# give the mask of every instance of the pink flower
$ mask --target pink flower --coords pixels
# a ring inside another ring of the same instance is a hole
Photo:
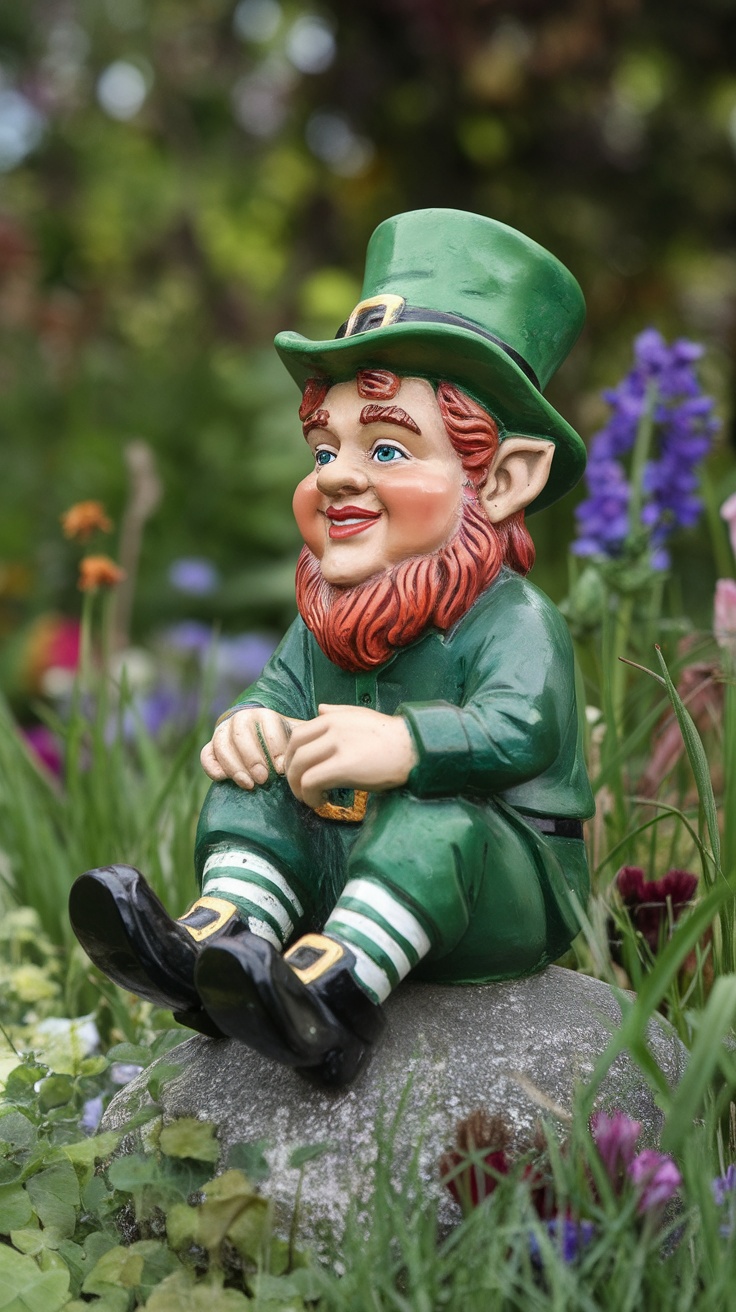
[[[736,661],[736,579],[717,579],[714,600],[714,634],[717,642],[722,649],[727,652],[732,660]],[[736,517],[731,527],[732,537],[736,534]],[[736,497],[729,499],[728,505],[730,501],[736,501]]]
[[[591,1133],[605,1168],[614,1187],[621,1187],[626,1173],[634,1160],[636,1143],[641,1132],[641,1124],[618,1110],[610,1116],[603,1112],[596,1112],[591,1119]]]
[[[637,1211],[642,1214],[664,1206],[676,1193],[682,1182],[679,1171],[671,1157],[648,1148],[636,1156],[628,1167],[628,1176],[640,1193]]]
[[[720,506],[720,514],[726,523],[728,527],[732,548],[736,556],[736,493],[734,493]]]

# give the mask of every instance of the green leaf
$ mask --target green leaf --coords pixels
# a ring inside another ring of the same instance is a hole
[[[180,1064],[160,1062],[152,1072],[147,1082],[147,1090],[153,1100],[157,1102],[159,1100],[161,1092],[165,1084],[178,1075],[182,1069]]]
[[[7,1102],[35,1102],[35,1084],[49,1074],[46,1067],[34,1064],[25,1063],[12,1070],[5,1081],[4,1096]]]
[[[736,1014],[736,976],[722,976],[715,980],[706,1006],[699,1018],[696,1036],[685,1071],[675,1091],[661,1140],[663,1150],[677,1151],[691,1132],[693,1124],[707,1095],[715,1069],[719,1064],[722,1041],[732,1028]]]
[[[37,1224],[28,1228],[14,1229],[10,1234],[11,1245],[23,1254],[34,1256],[41,1252],[45,1245],[46,1232]]]
[[[276,1276],[265,1273],[260,1273],[255,1282],[254,1292],[257,1297],[258,1310],[267,1308],[301,1311],[305,1306],[305,1302],[315,1302],[324,1290],[324,1284],[313,1269],[306,1268],[283,1276]]]
[[[270,1174],[270,1168],[264,1150],[268,1145],[266,1138],[249,1143],[237,1143],[230,1148],[227,1158],[227,1168],[242,1171],[251,1183],[257,1184],[267,1179]]]
[[[332,1145],[326,1142],[298,1148],[291,1153],[287,1164],[293,1169],[299,1169],[308,1162],[314,1160],[318,1159],[331,1150]]]
[[[131,1290],[139,1286],[143,1275],[144,1257],[140,1252],[134,1252],[136,1245],[129,1247],[116,1245],[101,1256],[83,1283],[82,1288],[83,1293],[104,1294],[110,1287]]]
[[[678,722],[695,780],[708,831],[713,858],[716,868],[720,870],[720,839],[717,808],[706,753],[692,718],[679,695],[672,680],[661,650],[657,647],[657,653],[668,693]]]
[[[678,973],[685,959],[710,925],[721,907],[733,894],[727,883],[721,883],[712,889],[676,927],[671,939],[657,957],[651,969],[643,978],[637,998],[632,1002],[624,993],[620,995],[622,1018],[609,1043],[597,1062],[593,1072],[582,1094],[582,1100],[589,1117],[600,1084],[618,1055],[628,1048],[649,1076],[666,1106],[669,1102],[670,1093],[662,1072],[654,1065],[647,1048],[646,1035],[647,1026]]]
[[[79,1291],[84,1280],[104,1253],[115,1246],[115,1239],[108,1235],[98,1232],[94,1232],[81,1244],[68,1240],[63,1240],[59,1245],[59,1254],[71,1273],[74,1293]]]
[[[196,1283],[192,1273],[180,1269],[165,1279],[148,1299],[144,1312],[246,1312],[254,1306],[245,1295],[236,1290],[223,1288],[221,1283],[211,1277]]]
[[[33,1214],[31,1201],[24,1187],[17,1183],[0,1185],[0,1234],[7,1235],[13,1230],[26,1226],[31,1221]]]
[[[79,1065],[79,1074],[83,1077],[93,1077],[102,1073],[109,1067],[110,1062],[107,1056],[100,1055],[88,1057],[82,1060]]]
[[[151,1058],[151,1049],[145,1045],[123,1042],[110,1048],[107,1053],[107,1059],[109,1063],[128,1063],[143,1066],[150,1064]]]
[[[107,1131],[74,1143],[61,1145],[61,1150],[64,1154],[73,1164],[82,1165],[93,1165],[97,1159],[104,1159],[110,1156],[117,1146],[122,1136],[122,1131]]]
[[[0,1246],[0,1310],[8,1312],[58,1312],[68,1300],[69,1284],[69,1273],[65,1270],[41,1271],[33,1258],[25,1256],[6,1246]]]
[[[13,1110],[0,1115],[0,1149],[3,1153],[12,1152],[20,1148],[27,1148],[32,1144],[36,1136],[36,1130],[30,1119],[20,1111]]]
[[[132,1154],[117,1159],[111,1163],[107,1173],[109,1178],[115,1189],[131,1193],[147,1185],[157,1182],[160,1177],[160,1171],[154,1154]]]
[[[70,1237],[74,1232],[76,1225],[76,1214],[80,1203],[79,1184],[73,1167],[69,1161],[59,1161],[32,1176],[26,1182],[26,1187],[35,1211],[43,1226],[55,1226],[63,1236]]]
[[[224,1239],[229,1236],[236,1221],[245,1210],[252,1206],[258,1211],[268,1205],[254,1191],[249,1181],[238,1171],[230,1170],[203,1185],[204,1200],[195,1207],[180,1205],[171,1208],[167,1216],[167,1230],[172,1248],[181,1249],[194,1241],[216,1256]]]
[[[255,1195],[230,1223],[227,1230],[227,1238],[234,1246],[243,1259],[250,1263],[262,1265],[265,1248],[270,1247],[269,1259],[274,1255],[274,1250],[281,1241],[272,1240],[272,1209],[266,1198]],[[288,1246],[285,1242],[283,1246],[288,1255]]]
[[[74,1093],[74,1080],[68,1075],[54,1074],[42,1080],[38,1088],[38,1103],[41,1110],[46,1112],[54,1108],[66,1105],[72,1100]]]
[[[159,1140],[159,1147],[166,1156],[178,1158],[190,1158],[200,1161],[216,1163],[220,1155],[220,1147],[215,1135],[215,1127],[213,1123],[190,1117],[181,1117],[162,1129]]]

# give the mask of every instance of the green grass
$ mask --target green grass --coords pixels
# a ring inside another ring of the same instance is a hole
[[[78,1123],[85,1101],[112,1096],[111,1063],[116,1057],[145,1063],[187,1033],[170,1029],[170,1019],[121,992],[91,969],[72,939],[66,915],[67,892],[75,876],[88,867],[120,860],[141,867],[171,910],[180,913],[194,895],[193,830],[206,786],[197,758],[210,726],[202,721],[173,742],[154,739],[135,717],[135,697],[86,660],[69,718],[54,723],[65,743],[66,771],[60,782],[42,773],[28,753],[7,707],[0,705],[0,829],[2,833],[0,958],[5,1040],[0,1075],[9,1076],[0,1110],[0,1140],[6,1135],[0,1168],[0,1286],[25,1290],[11,1306],[123,1312],[185,1308],[394,1312],[637,1309],[704,1312],[736,1308],[734,1235],[724,1235],[709,1183],[736,1157],[736,1056],[732,1043],[736,1013],[734,890],[736,879],[736,690],[726,686],[724,723],[703,743],[677,691],[678,656],[632,648],[638,667],[621,664],[621,627],[608,628],[588,665],[588,698],[603,709],[595,743],[587,744],[601,816],[592,846],[593,893],[575,949],[564,963],[636,992],[620,993],[623,1020],[578,1099],[569,1133],[547,1125],[545,1161],[561,1212],[592,1222],[592,1237],[575,1262],[567,1262],[533,1208],[522,1163],[446,1237],[438,1234],[436,1205],[414,1167],[398,1181],[391,1161],[395,1125],[381,1128],[373,1203],[335,1241],[335,1262],[325,1267],[274,1238],[255,1145],[243,1159],[257,1165],[202,1194],[214,1171],[211,1134],[182,1140],[190,1157],[154,1132],[150,1154],[104,1176],[95,1172],[95,1154],[110,1147],[83,1136]],[[684,1178],[677,1207],[656,1221],[639,1218],[633,1193],[618,1196],[606,1185],[588,1127],[600,1083],[622,1050],[628,1050],[664,1114],[662,1149],[673,1155]],[[621,863],[639,864],[654,878],[675,865],[701,870],[697,904],[677,922],[654,957],[616,902],[611,880]],[[681,757],[652,799],[636,792],[663,714],[675,715],[684,741]],[[691,1053],[679,1087],[671,1090],[646,1045],[647,1025],[656,1013],[666,1013]],[[45,1048],[44,1018],[91,1014],[100,1033],[100,1051],[91,1055]],[[623,935],[626,977],[609,956],[607,921],[613,914]],[[319,1163],[303,1162],[302,1206],[308,1206],[310,1173]],[[602,696],[615,662],[616,697]],[[223,1230],[223,1209],[241,1218]],[[103,617],[91,613],[85,623],[100,626]]]

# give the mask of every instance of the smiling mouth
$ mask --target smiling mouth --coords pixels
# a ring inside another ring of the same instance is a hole
[[[343,507],[329,507],[325,513],[329,522],[328,537],[333,540],[341,540],[363,532],[380,518],[381,511],[371,511],[360,507],[347,506]]]

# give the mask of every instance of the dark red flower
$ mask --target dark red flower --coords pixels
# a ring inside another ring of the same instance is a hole
[[[498,1177],[508,1175],[510,1163],[507,1153],[511,1140],[511,1131],[502,1117],[478,1109],[456,1124],[456,1147],[442,1155],[439,1165],[441,1180],[465,1213],[496,1190]]]
[[[661,879],[647,880],[642,869],[631,866],[623,866],[617,873],[614,884],[623,905],[634,927],[645,939],[652,953],[656,953],[662,942],[670,936],[672,927],[686,907],[691,904],[697,888],[698,877],[690,872],[674,869],[667,872]]]

